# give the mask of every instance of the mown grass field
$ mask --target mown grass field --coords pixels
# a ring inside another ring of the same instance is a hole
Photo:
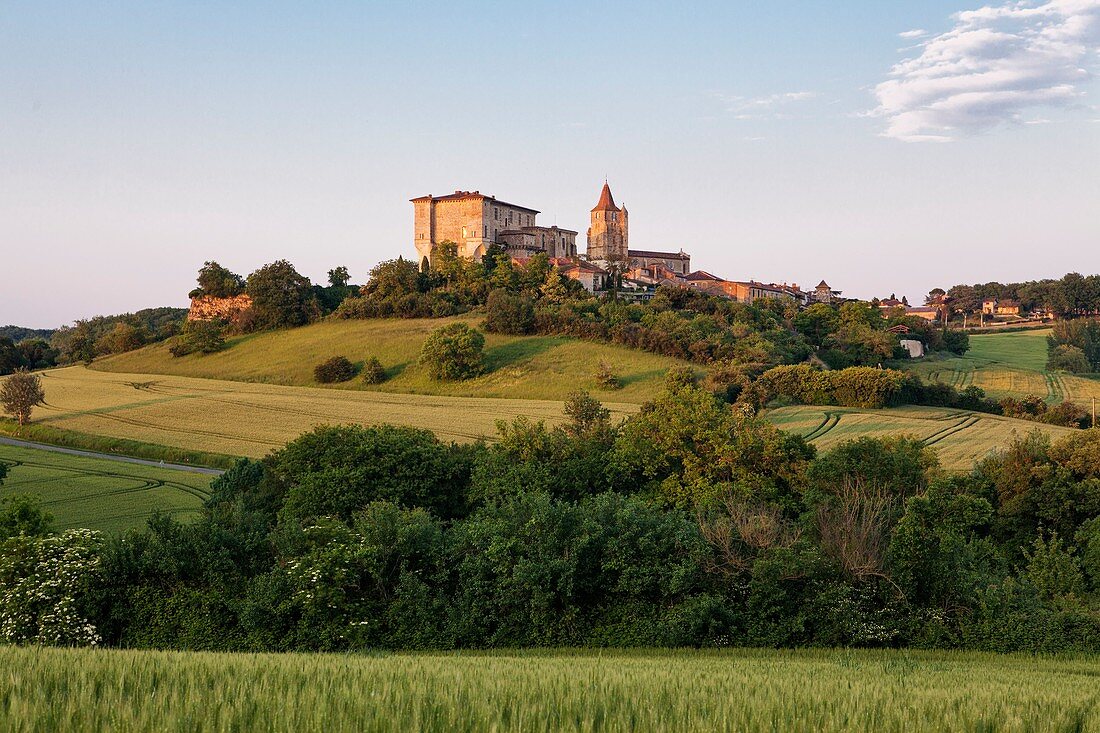
[[[771,651],[500,652],[445,655],[256,655],[1,647],[0,729],[14,733],[49,730],[85,731],[420,731],[663,731],[934,732],[1051,732],[1100,730],[1100,660],[1093,658],[1050,658],[943,652]]]
[[[971,349],[965,356],[940,359],[932,358],[903,366],[930,381],[940,381],[961,389],[973,385],[980,387],[993,399],[1038,395],[1051,404],[1069,400],[1089,407],[1093,397],[1100,398],[1100,380],[1082,376],[1047,372],[1046,367],[1048,329],[1017,332],[974,335],[970,337]]]
[[[1043,431],[1054,439],[1070,433],[1073,429],[979,413],[941,408],[910,406],[877,410],[862,410],[853,408],[810,406],[794,406],[769,410],[766,417],[783,430],[802,435],[822,451],[827,451],[843,441],[865,437],[881,437],[889,435],[910,435],[918,438],[937,450],[943,467],[953,470],[968,471],[977,460],[994,450],[1007,446],[1015,436],[1022,436],[1036,429]]]
[[[20,494],[36,496],[53,516],[56,529],[85,528],[111,532],[143,527],[155,510],[183,519],[195,515],[209,493],[210,476],[167,468],[122,463],[103,459],[67,455],[35,449],[0,445],[0,462],[8,466],[8,475],[0,486],[0,498]]]
[[[260,457],[320,424],[401,424],[433,430],[442,440],[465,442],[496,435],[495,422],[523,415],[553,423],[562,420],[562,402],[548,400],[476,398],[333,390],[147,374],[112,373],[75,366],[42,373],[47,403],[34,411],[33,420],[39,425],[187,449],[241,456]],[[615,419],[637,410],[637,404],[608,402]]]
[[[290,330],[255,334],[229,340],[226,349],[216,354],[172,357],[164,343],[97,361],[94,369],[125,373],[161,374],[297,386],[319,386],[313,378],[314,365],[339,354],[358,364],[373,355],[381,361],[389,377],[382,385],[365,385],[360,379],[325,387],[347,390],[513,399],[564,400],[571,391],[584,387],[602,400],[641,403],[659,388],[667,368],[687,362],[626,348],[554,336],[521,337],[486,334],[486,375],[462,382],[441,382],[431,379],[417,363],[422,344],[433,329],[458,320],[480,328],[480,318],[462,317],[446,319],[387,319],[328,321]],[[622,390],[601,390],[594,380],[600,361],[606,361],[623,383]]]

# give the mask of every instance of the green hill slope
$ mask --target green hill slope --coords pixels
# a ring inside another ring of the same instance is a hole
[[[972,335],[971,349],[964,357],[942,358],[931,358],[902,366],[930,381],[940,381],[961,389],[973,385],[980,387],[993,399],[1038,395],[1053,404],[1069,399],[1088,408],[1093,398],[1100,398],[1100,381],[1093,377],[1047,372],[1046,367],[1046,338],[1051,331],[1045,329],[1019,332]]]
[[[487,374],[464,382],[440,382],[430,379],[417,362],[423,342],[435,327],[458,320],[478,327],[480,319],[467,317],[451,319],[388,319],[329,321],[291,330],[263,333],[232,339],[221,353],[173,358],[163,343],[95,362],[94,369],[121,373],[171,375],[297,386],[319,386],[313,378],[313,366],[337,354],[359,363],[372,356],[379,358],[390,377],[383,385],[370,386],[357,379],[329,387],[337,389],[511,399],[561,400],[577,388],[585,388],[604,401],[641,403],[658,389],[667,369],[687,362],[626,348],[554,336],[505,336],[486,333]],[[606,361],[624,384],[621,390],[599,390],[593,378],[601,361]]]

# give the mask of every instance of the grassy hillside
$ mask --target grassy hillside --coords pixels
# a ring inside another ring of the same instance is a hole
[[[860,731],[1021,732],[1085,731],[1100,728],[1100,661],[1094,659],[942,652],[823,650],[795,651],[753,650],[722,651],[543,652],[383,655],[230,654],[0,647],[0,661],[5,671],[5,704],[0,707],[0,728],[17,733],[42,730],[91,731],[412,731],[707,731],[835,733]]]
[[[658,388],[667,368],[685,362],[640,351],[555,336],[518,337],[486,334],[487,375],[464,382],[439,382],[431,379],[417,363],[422,343],[431,331],[448,322],[463,321],[478,327],[480,319],[467,317],[447,319],[388,319],[329,321],[296,329],[250,335],[231,340],[224,352],[173,358],[163,343],[96,362],[95,369],[125,373],[162,374],[297,386],[319,386],[313,379],[313,366],[333,356],[342,355],[359,364],[373,355],[380,359],[390,378],[379,386],[364,385],[359,379],[330,387],[348,390],[514,399],[562,400],[574,389],[587,388],[602,400],[641,403]],[[597,388],[594,377],[601,360],[608,362],[624,384],[622,390],[608,391]]]
[[[87,528],[111,532],[143,527],[155,509],[181,518],[195,514],[209,492],[210,476],[165,468],[121,463],[109,460],[67,455],[28,448],[0,445],[0,462],[9,466],[8,476],[0,486],[0,498],[17,494],[38,496],[55,519],[57,529]]]
[[[936,449],[944,466],[952,470],[969,470],[976,461],[995,449],[1007,446],[1016,434],[1022,436],[1038,428],[1055,439],[1074,431],[1064,428],[980,413],[946,409],[914,406],[877,410],[861,410],[853,408],[809,406],[776,408],[767,413],[767,418],[781,429],[803,435],[822,451],[826,451],[843,441],[857,438],[904,434],[915,436]]]
[[[194,450],[242,456],[261,456],[320,424],[401,424],[433,430],[441,439],[464,442],[495,435],[495,421],[522,415],[555,423],[562,418],[562,402],[544,400],[453,397],[322,389],[144,374],[121,374],[71,367],[43,372],[46,405],[35,410],[34,421],[38,425]],[[617,419],[639,409],[637,404],[607,402]]]
[[[1048,372],[1045,367],[1048,329],[1019,332],[971,335],[971,351],[962,357],[944,358],[930,358],[904,367],[931,381],[939,381],[953,385],[961,389],[971,385],[981,387],[992,398],[1021,397],[1031,394],[1040,396],[1052,403],[1071,400],[1088,407],[1093,397],[1100,398],[1100,380],[1088,377]]]

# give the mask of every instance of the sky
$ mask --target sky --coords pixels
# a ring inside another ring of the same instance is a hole
[[[691,252],[693,266],[730,278],[816,285],[822,278],[851,297],[922,296],[930,289],[963,282],[1012,281],[1100,271],[1100,0],[991,3],[938,0],[655,2],[200,2],[0,2],[0,323],[51,328],[81,318],[165,305],[185,306],[198,267],[211,258],[242,274],[283,257],[317,282],[334,266],[346,265],[359,283],[380,260],[413,255],[411,197],[472,189],[542,211],[537,221],[584,232],[604,179],[631,213],[631,247]]]

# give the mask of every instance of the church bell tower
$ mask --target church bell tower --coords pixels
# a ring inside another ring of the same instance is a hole
[[[628,216],[625,206],[621,208],[616,206],[607,182],[605,181],[598,204],[591,210],[591,223],[587,233],[587,257],[590,261],[620,263],[625,264],[628,260]]]

